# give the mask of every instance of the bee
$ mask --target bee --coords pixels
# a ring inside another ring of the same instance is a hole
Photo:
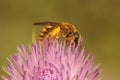
[[[75,46],[81,41],[81,37],[80,32],[76,29],[74,25],[68,23],[64,23],[63,21],[63,23],[53,22],[38,22],[33,24],[34,25],[39,25],[44,26],[39,35],[39,39],[41,42],[45,40],[44,39],[49,37],[50,38],[55,37],[55,39],[65,38],[66,39],[66,43],[68,44],[72,44],[70,43],[75,44]]]

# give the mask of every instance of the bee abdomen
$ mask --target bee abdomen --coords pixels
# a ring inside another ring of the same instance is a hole
[[[39,40],[41,41],[45,40],[44,39],[48,34],[49,33],[48,28],[44,27],[40,33],[39,36]]]
[[[45,36],[44,35],[42,32],[39,34],[39,40],[42,41],[43,41]]]
[[[45,36],[47,33],[45,29],[44,29],[40,32],[39,36],[39,40],[42,41],[44,40]]]

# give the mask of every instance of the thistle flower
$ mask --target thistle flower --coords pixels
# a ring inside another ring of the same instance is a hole
[[[87,56],[86,57],[86,52],[84,47],[81,51],[80,44],[76,47],[73,45],[69,45],[67,48],[65,42],[58,42],[55,44],[53,39],[51,42],[49,42],[46,40],[47,41],[43,44],[45,45],[40,45],[39,43],[35,44],[31,44],[33,45],[29,47],[29,55],[26,51],[23,44],[18,47],[18,52],[16,55],[12,56],[8,59],[9,61],[9,63],[7,67],[3,67],[3,69],[8,75],[8,77],[2,76],[2,80],[95,80],[97,76],[100,72],[99,67],[99,65],[97,65],[93,64],[93,58],[94,58],[92,54],[90,54]]]

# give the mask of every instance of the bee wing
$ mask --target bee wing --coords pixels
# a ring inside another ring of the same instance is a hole
[[[62,23],[52,22],[44,21],[46,22],[37,22],[32,24],[35,25],[45,25],[56,26],[61,24]]]

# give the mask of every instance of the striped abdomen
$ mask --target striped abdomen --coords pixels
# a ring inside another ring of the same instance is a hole
[[[43,28],[40,33],[39,36],[39,40],[41,41],[45,40],[44,39],[49,33],[52,29],[52,26],[47,26],[43,27]]]
[[[48,38],[49,35],[50,39],[52,37],[57,37],[60,31],[60,27],[58,26],[48,26],[50,25],[43,27],[43,28],[40,33],[39,36],[39,40],[42,41],[46,38]]]

